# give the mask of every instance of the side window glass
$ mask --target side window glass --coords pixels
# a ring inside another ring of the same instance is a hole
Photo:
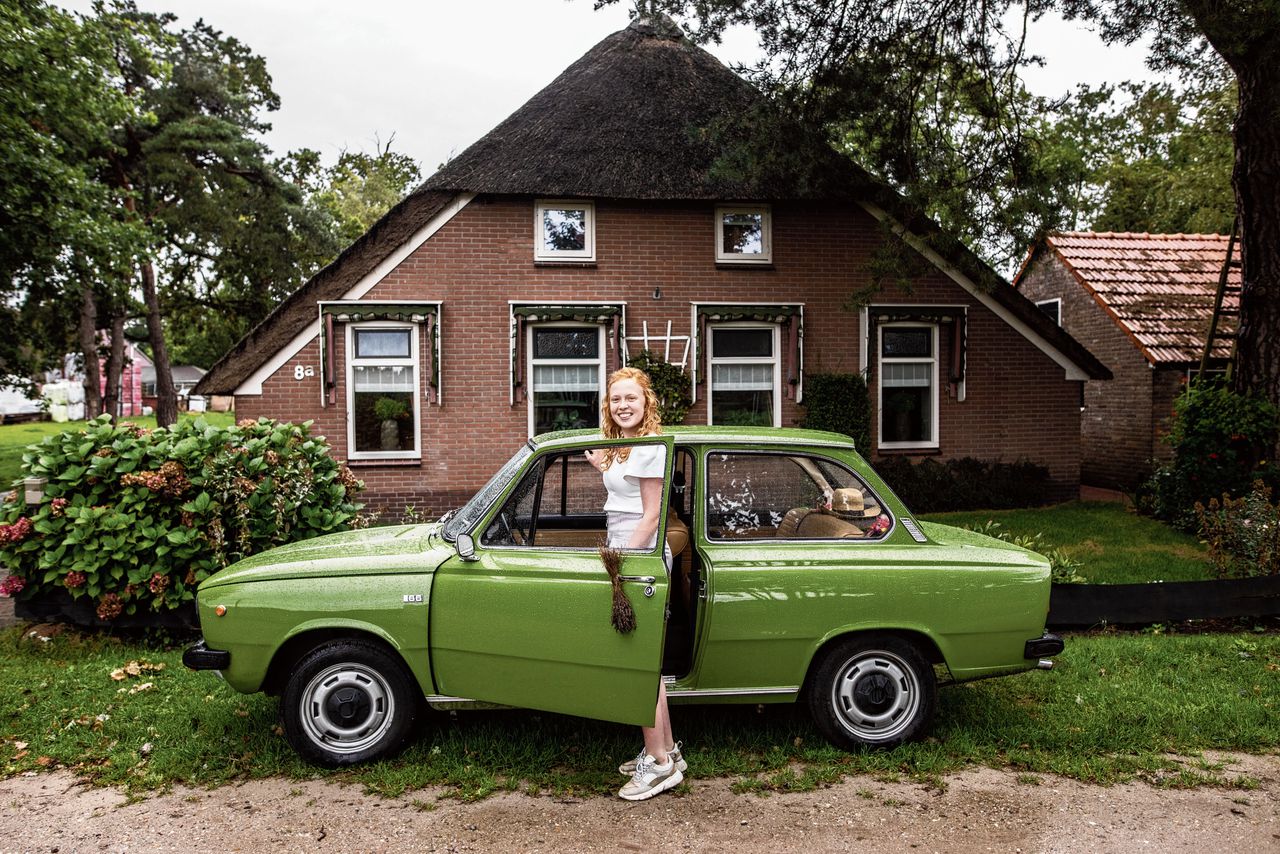
[[[888,531],[892,522],[874,494],[852,471],[831,460],[801,455],[724,453],[709,455],[707,466],[707,534],[710,539],[739,539],[814,540],[882,538]]]
[[[592,526],[602,528],[606,493],[600,472],[589,464],[580,452],[552,457],[547,462],[538,508],[539,527],[544,531],[556,527],[567,528]]]
[[[535,523],[534,510],[538,489],[542,476],[544,461],[540,461],[533,465],[506,500],[498,514],[494,517],[480,539],[483,545],[526,545],[531,541]]]

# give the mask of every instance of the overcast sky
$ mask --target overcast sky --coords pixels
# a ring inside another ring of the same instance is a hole
[[[276,154],[303,147],[317,149],[329,163],[344,149],[369,151],[394,136],[394,148],[421,162],[424,177],[486,133],[605,36],[626,26],[633,3],[624,1],[596,13],[590,0],[424,0],[412,2],[381,0],[137,0],[142,10],[174,12],[183,27],[201,18],[264,56],[282,107],[268,118],[274,127],[265,140]],[[1120,82],[1148,77],[1142,48],[1106,47],[1081,25],[1054,20],[1035,23],[1029,49],[1047,59],[1047,67],[1028,71],[1026,85],[1037,94],[1058,96],[1080,83]],[[727,64],[752,61],[760,55],[754,34],[740,29],[709,50]],[[89,12],[92,0],[52,0],[58,5],[76,11]]]

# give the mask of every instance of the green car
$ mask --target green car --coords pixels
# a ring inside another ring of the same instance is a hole
[[[1062,651],[1061,639],[1044,633],[1050,590],[1050,563],[1037,554],[979,534],[916,520],[840,434],[788,429],[676,427],[651,438],[605,441],[598,432],[574,431],[539,435],[518,451],[471,500],[436,523],[360,530],[302,541],[247,558],[207,579],[197,591],[203,639],[183,655],[189,668],[217,670],[236,691],[280,694],[285,734],[297,752],[316,764],[347,765],[388,755],[405,744],[425,703],[438,708],[498,704],[652,726],[659,677],[666,681],[670,703],[806,702],[822,734],[841,748],[889,747],[922,735],[935,712],[938,679],[958,682],[1052,665],[1044,658]],[[584,449],[646,443],[666,447],[666,488],[659,541],[666,549],[624,550],[616,582],[603,563],[605,489],[599,472],[584,459]],[[615,585],[634,613],[634,629],[624,632],[614,628]]]

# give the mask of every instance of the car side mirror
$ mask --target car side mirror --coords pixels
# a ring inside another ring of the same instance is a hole
[[[456,548],[459,558],[464,561],[471,562],[478,560],[475,551],[475,543],[470,533],[459,533],[456,542]]]

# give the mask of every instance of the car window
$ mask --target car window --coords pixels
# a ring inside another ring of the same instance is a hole
[[[525,445],[496,472],[487,484],[478,491],[446,524],[443,531],[445,538],[451,541],[456,540],[458,533],[466,531],[481,517],[490,505],[518,472],[533,451],[529,446]]]
[[[833,540],[880,539],[888,532],[892,520],[877,497],[853,471],[833,460],[807,455],[736,452],[708,454],[706,476],[706,527],[708,539]]]
[[[608,495],[601,472],[584,457],[582,449],[544,455],[532,465],[508,496],[499,512],[492,517],[481,537],[481,544],[488,546],[513,546],[543,548],[597,548],[605,543],[607,527],[605,505]]]

